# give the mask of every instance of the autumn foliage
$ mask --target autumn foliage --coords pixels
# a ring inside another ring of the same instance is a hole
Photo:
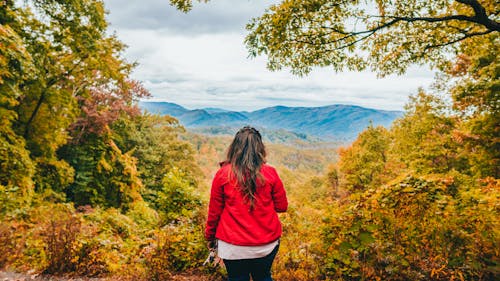
[[[125,46],[114,36],[108,35],[103,2],[98,0],[67,1],[43,0],[21,2],[8,0],[0,3],[0,268],[43,273],[107,277],[124,280],[167,280],[187,271],[204,280],[221,280],[224,270],[202,267],[207,250],[202,236],[210,181],[231,137],[210,137],[187,132],[173,117],[152,115],[139,110],[137,101],[149,95],[140,83],[129,78],[134,65],[120,57]],[[370,64],[384,58],[384,64],[375,67],[382,75],[405,70],[411,62],[434,62],[442,70],[434,88],[411,96],[402,116],[389,128],[369,126],[352,142],[335,151],[336,144],[268,144],[269,163],[276,166],[285,184],[290,202],[289,212],[281,215],[284,231],[274,269],[274,279],[284,281],[339,280],[498,280],[500,276],[500,185],[499,36],[494,30],[464,38],[450,49],[455,56],[450,60],[437,49],[430,54],[420,51],[430,39],[438,49],[440,38],[451,39],[438,28],[418,39],[418,57],[406,57],[412,50],[411,46],[394,55],[394,47],[371,55]],[[308,20],[328,20],[320,14],[335,8],[319,9],[329,1],[284,1],[251,26],[253,34],[247,41],[257,54],[282,45],[271,43],[285,38],[278,36],[259,48],[261,38],[283,24],[294,20],[287,11],[310,12]],[[333,65],[343,56],[317,57],[318,50],[301,50],[304,60],[275,48],[274,68],[295,63],[297,73],[306,74],[313,65]],[[379,43],[375,37],[362,43],[376,42],[374,49],[391,46],[393,33],[387,33]],[[351,65],[358,70],[367,66],[361,61],[340,61],[337,71]],[[322,27],[313,25],[311,30],[293,25],[287,36],[298,35]],[[180,9],[189,10],[192,1],[170,1]],[[463,31],[479,32],[473,22],[466,20]],[[486,12],[490,13],[496,7],[488,1],[455,1],[487,4]],[[287,16],[286,21],[265,25],[275,16]],[[457,4],[450,12],[472,12]],[[434,5],[412,8],[432,12]],[[445,29],[460,33],[460,27],[447,25]],[[403,5],[397,9],[412,11],[411,5]],[[400,19],[396,27],[410,24]],[[379,2],[381,11],[390,4]]]
[[[500,240],[500,226],[497,219],[499,212],[499,182],[490,166],[477,166],[472,162],[464,140],[458,137],[465,123],[470,121],[455,115],[436,97],[421,93],[411,99],[404,117],[396,121],[390,131],[369,127],[350,147],[339,150],[341,156],[337,170],[340,186],[349,191],[347,197],[341,198],[331,207],[324,233],[324,245],[326,250],[324,274],[329,278],[345,280],[494,280],[498,278],[499,255],[497,250]],[[383,138],[383,146],[374,145]],[[494,155],[482,156],[494,160]]]
[[[159,257],[175,265],[164,270],[177,271],[198,266],[187,257],[200,258],[206,251],[199,230],[202,201],[198,189],[199,173],[189,144],[177,138],[183,131],[176,120],[169,117],[154,116],[141,112],[137,104],[138,100],[150,96],[140,83],[129,78],[133,65],[120,56],[125,46],[114,36],[108,35],[103,2],[95,0],[75,1],[48,1],[15,2],[3,0],[0,4],[0,148],[0,266],[24,271],[33,270],[50,274],[67,274],[91,276],[113,275],[122,278],[149,280],[151,255],[145,250],[154,247],[158,238],[174,241],[185,229],[193,229],[186,245],[195,245],[188,249],[182,246],[184,259],[179,260],[177,253]]]

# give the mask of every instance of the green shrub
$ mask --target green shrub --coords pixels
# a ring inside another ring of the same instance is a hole
[[[188,179],[184,177],[184,173],[177,169],[173,169],[165,175],[163,182],[163,186],[162,190],[158,192],[155,204],[162,217],[163,223],[168,223],[185,218],[194,218],[199,212],[202,206],[202,202],[193,185]]]
[[[148,269],[150,280],[167,280],[171,273],[183,271],[189,268],[195,268],[201,266],[208,252],[202,232],[201,226],[185,221],[182,221],[175,224],[170,224],[157,231],[154,238],[154,242],[151,246],[151,250],[146,257],[146,263]]]
[[[133,220],[132,221],[139,225],[141,230],[148,230],[156,228],[159,222],[159,216],[157,212],[153,209],[149,207],[145,201],[139,201],[131,204],[129,209],[125,215]]]
[[[16,244],[14,238],[14,230],[9,223],[3,221],[0,225],[0,268],[2,268],[9,262],[16,251]]]
[[[499,257],[495,249],[499,249],[500,227],[497,219],[499,214],[498,199],[494,189],[499,186],[486,188],[481,186],[460,186],[457,191],[455,178],[441,176],[421,178],[410,176],[396,181],[388,186],[352,194],[347,203],[338,205],[334,210],[324,236],[326,252],[324,272],[328,277],[339,280],[476,280],[494,280],[499,277]]]

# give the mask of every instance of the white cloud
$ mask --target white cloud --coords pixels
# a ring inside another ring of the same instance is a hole
[[[433,74],[425,68],[413,67],[403,76],[390,76],[383,79],[377,79],[375,74],[368,72],[355,73],[347,72],[336,74],[330,69],[318,69],[305,78],[296,77],[285,71],[271,72],[265,68],[265,58],[249,59],[243,43],[245,32],[243,28],[244,23],[264,9],[266,1],[236,1],[223,0],[213,1],[187,15],[193,19],[193,25],[204,24],[206,28],[182,30],[186,22],[164,19],[172,14],[174,18],[186,15],[173,9],[165,0],[155,0],[147,7],[137,5],[141,1],[131,1],[131,5],[119,5],[123,1],[113,0],[106,0],[110,13],[110,19],[120,39],[130,46],[125,55],[127,59],[140,63],[133,75],[135,79],[142,81],[155,97],[151,100],[175,102],[189,108],[214,107],[237,110],[253,110],[264,107],[277,105],[296,106],[319,106],[339,103],[391,110],[401,110],[409,94],[416,92],[419,86],[429,86],[433,79]],[[152,16],[150,23],[145,19],[148,15]],[[204,15],[196,11],[206,11]]]
[[[109,19],[114,27],[118,29],[152,29],[177,34],[191,35],[232,31],[240,31],[244,29],[249,19],[258,16],[270,5],[279,1],[273,0],[214,0],[207,3],[201,3],[194,1],[194,8],[188,13],[183,13],[170,6],[168,0],[104,0],[107,8],[110,12]]]

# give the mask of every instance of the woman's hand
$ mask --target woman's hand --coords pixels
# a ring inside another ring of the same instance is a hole
[[[215,249],[216,243],[216,241],[214,240],[209,240],[211,241],[207,241],[207,248],[210,249]]]

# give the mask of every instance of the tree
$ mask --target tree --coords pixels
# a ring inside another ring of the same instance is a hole
[[[387,154],[389,145],[391,141],[387,131],[383,126],[375,127],[370,125],[367,129],[360,133],[357,139],[353,142],[351,146],[347,148],[340,148],[339,153],[340,159],[338,164],[341,175],[340,184],[345,188],[352,191],[358,191],[363,190],[369,187],[376,187],[382,183],[382,179],[381,175],[384,173],[387,160]]]
[[[86,136],[86,141],[75,145],[71,144],[63,146],[59,152],[62,158],[68,162],[75,170],[75,180],[66,189],[56,191],[63,191],[68,195],[69,199],[77,205],[88,205],[120,208],[125,209],[129,208],[131,203],[141,201],[140,191],[142,187],[142,183],[138,175],[136,162],[138,160],[132,156],[130,152],[124,154],[112,140],[112,134],[109,129],[108,131],[99,135],[95,134]]]
[[[27,141],[30,148],[36,157],[52,157],[58,147],[66,142],[67,131],[60,129],[65,129],[72,123],[79,112],[75,98],[82,95],[91,86],[89,81],[97,80],[96,71],[105,72],[104,64],[97,65],[98,59],[105,59],[98,53],[106,53],[104,34],[107,24],[104,17],[104,8],[101,2],[92,0],[82,1],[62,1],[47,0],[43,1],[32,1],[32,6],[23,7],[19,14],[23,22],[18,28],[17,32],[23,37],[24,45],[31,55],[34,63],[33,75],[23,83],[21,89],[23,94],[20,98],[21,102],[18,108],[19,119],[16,125],[18,131]],[[47,146],[47,141],[53,145]]]
[[[170,0],[171,5],[184,12],[187,12],[191,10],[193,6],[192,0]],[[210,0],[196,0],[199,2],[207,2]]]
[[[291,67],[292,72],[301,75],[309,73],[314,66],[332,66],[337,72],[344,69],[361,70],[369,67],[383,76],[390,73],[403,73],[410,64],[430,63],[442,67],[448,53],[456,51],[459,42],[472,42],[475,38],[500,31],[499,13],[500,9],[495,0],[457,0],[419,1],[398,0],[394,1],[374,0],[370,1],[294,0],[284,0],[280,3],[272,6],[261,16],[253,20],[247,27],[250,33],[245,40],[251,56],[255,56],[263,54],[268,56],[268,67],[272,70],[278,70],[284,67]],[[192,8],[192,0],[170,0],[171,4],[185,12]]]
[[[2,72],[0,76],[2,92],[1,108],[2,126],[2,144],[6,139],[0,157],[5,160],[5,171],[10,171],[9,167],[15,164],[16,175],[26,174],[30,179],[34,172],[36,188],[43,189],[50,187],[60,191],[73,181],[73,168],[66,162],[58,158],[57,150],[70,139],[76,139],[85,131],[101,131],[124,111],[132,114],[139,111],[133,106],[137,98],[149,95],[139,83],[127,79],[134,65],[126,62],[120,55],[125,46],[115,38],[106,34],[107,25],[103,1],[97,0],[71,1],[43,0],[33,0],[15,4],[15,1],[2,1],[1,6],[1,58]],[[2,175],[2,183],[13,181]],[[13,162],[9,159],[20,159]]]
[[[118,147],[123,151],[130,152],[137,160],[137,168],[144,187],[142,194],[146,201],[154,202],[157,200],[158,194],[164,187],[164,177],[175,169],[189,185],[196,186],[201,172],[199,167],[195,164],[194,153],[189,143],[185,141],[179,140],[179,135],[185,132],[184,129],[177,120],[169,116],[161,116],[146,113],[132,117],[124,116],[112,124],[113,138]]]
[[[457,136],[457,140],[464,146],[472,169],[472,173],[479,177],[486,177],[491,176],[500,178],[500,74],[500,39],[498,34],[490,34],[461,47],[455,62],[447,70],[447,80],[452,81],[449,85],[449,91],[453,99],[453,107],[461,112],[460,132]]]
[[[449,279],[476,280],[498,280],[498,234],[497,211],[492,207],[498,199],[498,179],[500,171],[499,56],[500,7],[497,0],[382,1],[283,0],[246,26],[250,32],[245,41],[251,56],[267,55],[269,69],[276,71],[288,66],[294,74],[306,75],[315,67],[332,67],[335,71],[372,69],[380,76],[404,73],[411,64],[428,64],[446,74],[444,82],[437,90],[450,94],[451,100],[421,92],[411,98],[405,116],[398,121],[390,132],[393,143],[381,150],[362,141],[369,136],[363,132],[352,146],[342,152],[339,169],[350,188],[361,190],[350,195],[348,200],[338,201],[330,216],[330,225],[324,229],[326,253],[323,266],[326,277],[337,280],[439,280]],[[370,190],[362,190],[379,177],[381,165],[377,151],[385,151],[400,168],[403,175],[388,175],[388,181],[375,182]],[[170,0],[175,6],[185,11],[190,9],[192,0]]]
[[[455,138],[459,121],[457,117],[450,114],[451,108],[438,97],[420,91],[417,95],[410,97],[410,101],[405,107],[405,112],[404,116],[396,120],[391,131],[393,138],[393,143],[391,147],[391,154],[405,165],[405,167],[414,172],[427,174],[430,173],[446,173],[454,169],[463,172],[468,173],[468,167],[461,151],[460,145]]]
[[[33,162],[30,160],[29,152],[25,147],[25,140],[21,137],[13,130],[12,125],[18,117],[16,108],[19,104],[19,99],[22,94],[20,87],[20,82],[29,77],[29,72],[33,69],[32,58],[22,43],[22,38],[15,32],[16,20],[16,11],[14,7],[13,1],[3,1],[1,5],[0,14],[0,164],[0,185],[20,187],[25,190],[30,188],[32,184],[31,178],[34,170]]]

